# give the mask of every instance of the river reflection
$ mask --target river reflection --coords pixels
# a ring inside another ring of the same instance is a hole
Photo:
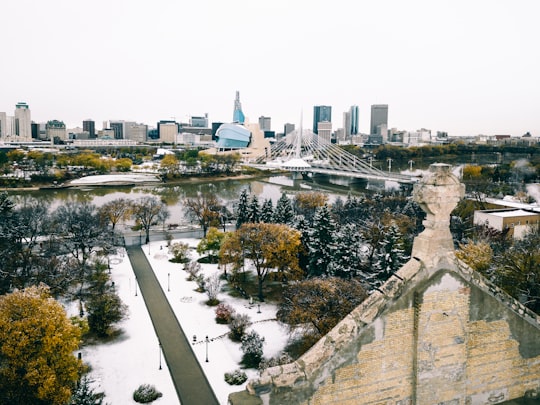
[[[8,194],[16,204],[22,204],[25,199],[32,197],[39,199],[50,206],[51,211],[68,202],[88,202],[100,206],[110,201],[120,198],[135,200],[143,196],[152,195],[158,197],[168,205],[171,215],[167,222],[172,223],[180,223],[185,222],[185,215],[182,202],[185,198],[194,197],[200,192],[214,192],[232,211],[244,188],[249,195],[256,195],[260,204],[266,199],[271,199],[275,204],[283,192],[291,197],[298,192],[314,190],[328,194],[330,204],[339,196],[345,197],[348,193],[359,194],[363,191],[354,187],[354,185],[349,187],[337,185],[320,183],[320,184],[301,181],[294,181],[288,176],[271,176],[266,178],[248,179],[231,179],[205,183],[198,182],[181,184],[169,184],[165,183],[139,186],[95,187],[90,187],[66,189],[52,189],[24,191],[20,190],[8,190]]]

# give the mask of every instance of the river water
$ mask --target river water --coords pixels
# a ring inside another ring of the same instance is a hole
[[[135,200],[144,196],[156,196],[167,204],[170,212],[170,216],[166,223],[177,224],[187,223],[182,201],[188,198],[196,196],[198,192],[213,192],[226,204],[229,210],[233,210],[243,190],[247,190],[248,196],[256,195],[260,204],[266,199],[271,199],[275,204],[283,192],[290,196],[303,191],[320,191],[326,193],[331,204],[340,195],[343,199],[349,193],[357,195],[365,191],[361,185],[353,184],[353,185],[325,183],[318,183],[302,181],[293,181],[290,176],[282,175],[251,179],[229,179],[204,183],[198,182],[179,184],[169,184],[165,183],[135,186],[95,187],[84,187],[64,189],[22,190],[7,190],[8,194],[16,204],[23,203],[25,198],[34,197],[50,205],[51,211],[59,206],[68,202],[89,202],[94,204],[98,207],[110,201],[120,198]]]

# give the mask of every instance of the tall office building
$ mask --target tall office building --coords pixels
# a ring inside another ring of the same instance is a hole
[[[330,122],[332,121],[331,112],[331,106],[324,106],[320,105],[322,106],[314,106],[313,121],[313,132],[317,134],[318,134],[318,123],[321,122],[325,121]]]
[[[359,122],[359,107],[355,105],[353,105],[352,107],[351,105],[349,112],[350,118],[349,131],[349,135],[356,135],[358,134]]]
[[[4,112],[0,112],[0,139],[5,139],[7,136],[7,114]]]
[[[383,135],[381,130],[384,125],[384,129],[388,128],[388,105],[384,104],[371,105],[371,116],[370,135]],[[378,129],[379,125],[381,128]]]
[[[259,126],[262,132],[263,131],[271,131],[271,117],[260,116],[259,119]]]
[[[90,140],[96,137],[95,125],[95,121],[91,120],[92,119],[88,119],[83,121],[83,131],[88,132]]]
[[[328,121],[322,121],[318,123],[318,126],[317,131],[318,137],[317,137],[321,145],[328,144],[332,143],[331,142],[332,130],[332,123]]]
[[[68,139],[67,133],[66,126],[63,121],[55,120],[51,120],[46,123],[46,136],[48,140],[49,138],[53,144],[55,139],[63,141]]]
[[[109,121],[109,128],[114,131],[114,138],[117,139],[124,139],[124,132],[125,134],[124,127],[124,121]]]
[[[285,125],[284,123],[284,134],[285,136],[290,133],[294,131],[295,129],[295,124],[290,123],[286,123]]]
[[[125,122],[125,128],[126,132],[125,135],[125,139],[133,140],[137,142],[145,142],[147,139],[148,130],[148,126],[144,124],[140,124],[133,122]]]
[[[21,140],[31,141],[31,116],[28,104],[22,102],[16,103],[15,116],[15,129],[14,134]]]
[[[241,106],[239,94],[239,91],[236,91],[236,96],[234,104],[233,120],[233,124],[234,123],[244,124],[245,120],[245,117]]]
[[[208,113],[204,113],[206,114],[203,116],[191,116],[189,120],[189,126],[191,127],[204,128],[208,128],[209,123],[208,122]]]

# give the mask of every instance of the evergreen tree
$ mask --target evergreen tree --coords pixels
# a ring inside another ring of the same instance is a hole
[[[332,261],[332,258],[335,252],[335,234],[336,226],[329,209],[326,204],[316,209],[313,220],[313,224],[309,232],[309,242],[308,240],[309,255],[308,276],[313,277],[328,274],[328,267]]]
[[[281,197],[277,202],[276,207],[274,213],[274,217],[273,222],[278,223],[290,225],[292,224],[294,217],[294,213],[292,203],[285,193],[282,193]]]
[[[268,223],[272,223],[273,221],[273,214],[274,210],[273,205],[271,199],[266,199],[263,204],[261,208],[260,218],[261,222]]]
[[[344,278],[352,278],[365,275],[365,271],[367,259],[367,249],[366,242],[362,237],[356,224],[346,224],[336,232],[336,246],[332,261],[328,268],[328,275]]]
[[[238,204],[236,208],[236,215],[237,219],[236,224],[236,229],[239,229],[243,224],[248,222],[248,195],[246,189],[241,192]]]
[[[382,284],[404,264],[410,258],[406,255],[403,243],[403,237],[397,225],[391,224],[387,229],[383,238],[379,243],[379,247],[375,255],[372,267],[373,272],[370,276],[369,281],[371,285],[376,287]]]
[[[256,223],[260,222],[261,217],[260,208],[257,196],[253,195],[250,202],[248,206],[248,222],[251,223]]]

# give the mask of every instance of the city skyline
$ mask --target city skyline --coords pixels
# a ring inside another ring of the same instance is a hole
[[[0,110],[10,113],[18,102],[28,102],[35,123],[59,119],[71,129],[91,117],[99,130],[103,121],[118,120],[141,122],[154,127],[158,121],[172,119],[188,123],[189,116],[201,116],[208,112],[210,122],[230,122],[235,92],[239,90],[245,117],[254,124],[260,116],[271,117],[273,130],[281,132],[285,123],[311,122],[314,105],[329,105],[334,110],[333,129],[343,127],[342,116],[353,105],[359,106],[358,131],[369,134],[371,104],[389,104],[388,127],[403,130],[429,129],[448,132],[450,136],[485,134],[540,135],[538,111],[540,104],[540,52],[536,43],[538,36],[536,19],[540,6],[536,0],[487,0],[467,1],[387,0],[376,2],[339,0],[335,2],[266,0],[255,3],[248,0],[179,2],[160,0],[151,3],[137,0],[96,1],[76,4],[68,0],[33,2],[29,0],[6,0],[0,32],[5,39],[4,62],[0,68],[1,87]]]

